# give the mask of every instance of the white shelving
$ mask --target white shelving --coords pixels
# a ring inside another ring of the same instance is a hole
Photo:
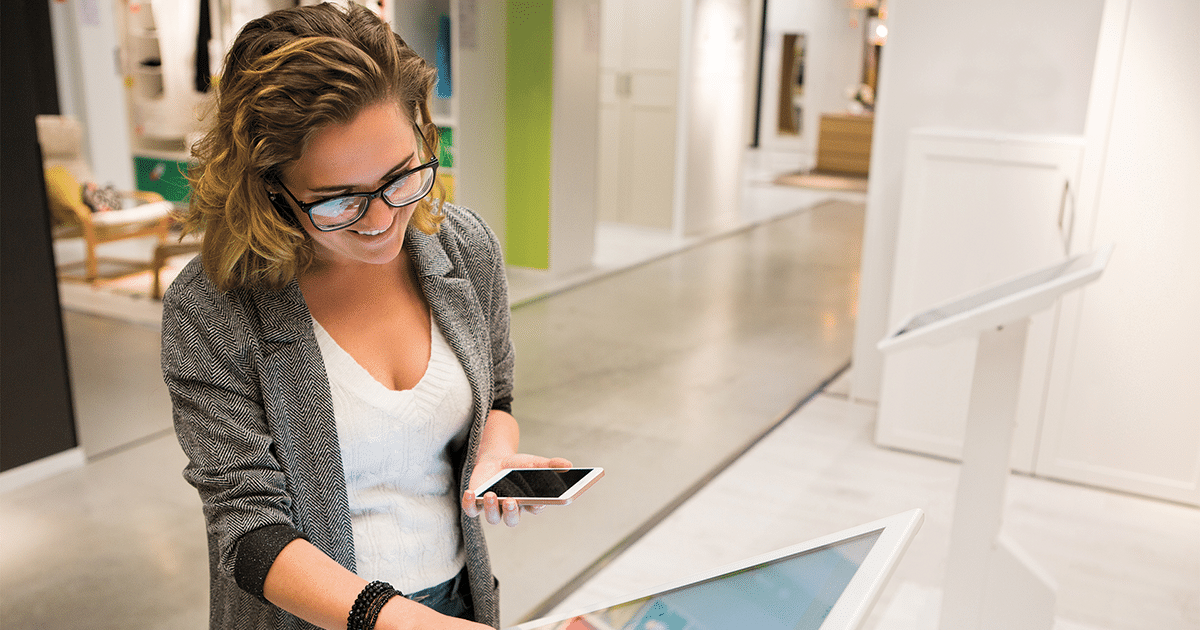
[[[453,177],[453,201],[479,213],[503,240],[505,228],[505,24],[503,3],[450,0],[412,0],[391,4],[391,25],[410,47],[431,63],[437,63],[439,30],[443,17],[449,18],[450,32],[448,51],[452,93],[449,98],[432,97],[431,108],[434,123],[450,132],[442,136],[452,159],[440,171]]]

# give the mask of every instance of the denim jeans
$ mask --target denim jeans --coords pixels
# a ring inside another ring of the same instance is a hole
[[[474,610],[467,571],[465,567],[456,577],[436,586],[405,596],[409,599],[426,606],[444,615],[474,621]]]

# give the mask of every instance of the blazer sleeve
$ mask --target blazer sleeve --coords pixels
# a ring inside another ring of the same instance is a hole
[[[301,535],[290,518],[291,500],[284,472],[277,458],[260,396],[254,358],[257,344],[245,310],[235,301],[213,291],[195,272],[192,278],[174,285],[164,298],[161,358],[163,375],[171,397],[176,435],[189,461],[183,477],[199,491],[215,561],[220,570],[252,594],[262,598],[262,583],[275,557],[285,545]]]

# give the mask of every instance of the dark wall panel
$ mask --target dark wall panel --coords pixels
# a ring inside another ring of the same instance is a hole
[[[0,236],[0,470],[6,470],[75,447],[77,443],[51,243],[46,198],[34,117],[39,111],[54,112],[58,109],[41,102],[55,97],[31,86],[54,84],[53,67],[34,62],[33,51],[42,49],[50,39],[49,16],[45,0],[5,0],[0,36],[0,111],[4,112],[0,126]]]

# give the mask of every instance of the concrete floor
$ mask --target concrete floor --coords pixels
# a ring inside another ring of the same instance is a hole
[[[548,611],[616,596],[768,549],[805,540],[912,507],[926,509],[927,521],[872,618],[872,629],[932,630],[957,465],[943,461],[878,449],[869,443],[873,410],[846,401],[844,369],[850,356],[862,220],[862,205],[827,202],[824,194],[753,185],[746,193],[741,231],[683,243],[649,234],[640,250],[622,252],[620,260],[580,275],[511,270],[514,336],[518,354],[516,412],[523,429],[523,451],[571,457],[576,463],[605,466],[608,475],[571,507],[552,509],[512,530],[488,529],[495,568],[503,583],[502,608],[505,625]],[[158,333],[155,327],[68,311],[65,317],[80,438],[89,460],[84,467],[0,494],[0,625],[5,628],[198,629],[207,625],[206,553],[199,499],[179,475],[185,462],[171,430],[169,403],[157,369]],[[1059,629],[1200,628],[1200,526],[1200,510],[1029,478],[1012,483],[1014,533],[1030,552],[1050,559],[1049,567],[1061,584]],[[780,505],[750,503],[735,488],[748,477],[791,489],[794,498]],[[775,425],[777,429],[738,459],[749,444]],[[792,414],[818,388],[824,392]]]

